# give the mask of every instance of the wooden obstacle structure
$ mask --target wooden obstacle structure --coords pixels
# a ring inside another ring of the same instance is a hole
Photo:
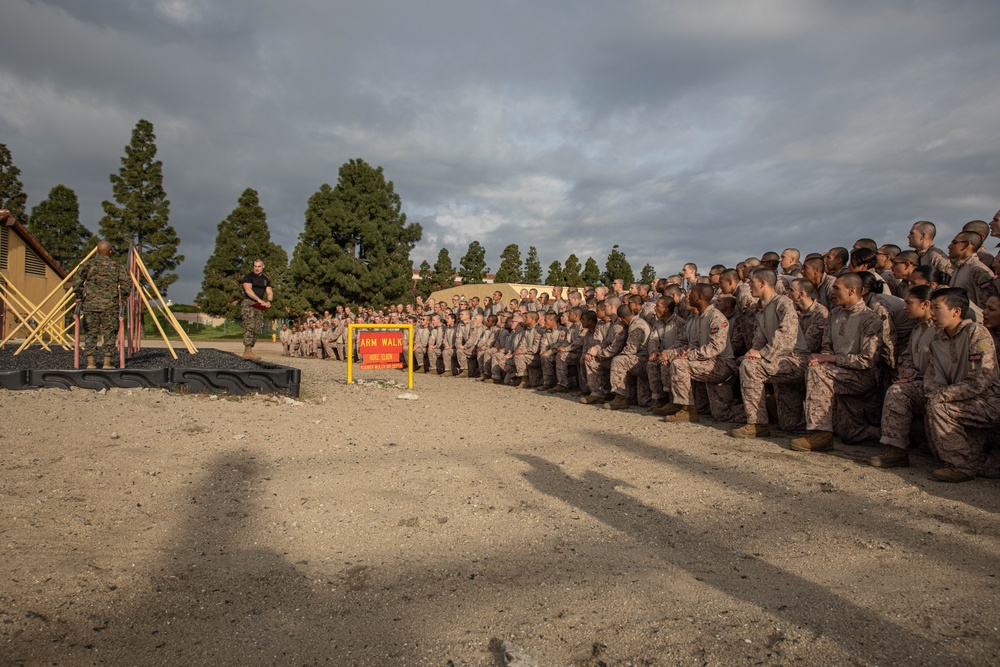
[[[1,348],[23,329],[27,332],[25,339],[13,354],[17,355],[35,342],[50,352],[49,344],[53,343],[67,350],[74,348],[74,368],[79,368],[80,315],[75,293],[68,289],[49,310],[43,312],[43,306],[58,294],[86,261],[96,253],[96,247],[38,304],[34,304],[10,284],[0,281],[0,295],[9,311],[19,322],[0,343]],[[136,246],[131,246],[126,265],[131,284],[128,296],[122,300],[119,311],[120,322],[118,339],[120,367],[124,367],[125,360],[140,350],[144,331],[143,320],[144,313],[148,313],[172,357],[177,360],[177,354],[168,337],[160,318],[178,335],[188,353],[194,354],[198,351],[170,309],[147,269]],[[74,309],[73,324],[67,323],[67,317]],[[71,326],[75,329],[72,339],[67,335]]]

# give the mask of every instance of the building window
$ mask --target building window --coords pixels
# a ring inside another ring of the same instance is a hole
[[[0,226],[0,270],[9,270],[8,261],[8,256],[9,244],[8,242],[9,228],[5,226]]]
[[[25,273],[28,275],[33,275],[42,277],[46,277],[46,266],[43,260],[29,247],[25,246]]]

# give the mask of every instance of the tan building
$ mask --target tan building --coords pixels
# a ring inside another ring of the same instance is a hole
[[[17,219],[5,210],[0,210],[0,278],[35,305],[39,305],[59,284],[67,276],[67,271],[60,266]],[[15,326],[15,312],[21,313],[22,309],[16,303],[6,304],[0,295],[0,340],[4,337],[11,326]],[[42,305],[41,312],[47,312],[53,308],[63,295],[71,286],[67,284]]]

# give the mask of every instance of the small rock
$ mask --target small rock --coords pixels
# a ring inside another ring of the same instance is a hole
[[[107,388],[103,388],[97,392],[100,395],[106,395],[107,393]]]
[[[119,433],[115,432],[112,432],[110,436],[110,437],[112,440],[116,440],[120,438],[120,437]]]
[[[417,400],[419,396],[412,392],[405,392],[397,396],[397,399],[410,400]]]
[[[298,406],[302,404],[301,402],[289,397],[285,397],[283,402],[287,405],[296,406]]]
[[[218,395],[213,394],[209,396],[209,400],[215,401],[219,399]]]

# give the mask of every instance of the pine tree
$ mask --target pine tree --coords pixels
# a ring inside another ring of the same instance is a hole
[[[433,268],[433,274],[434,278],[433,282],[435,290],[447,289],[455,286],[454,277],[455,273],[455,269],[451,259],[449,251],[445,248],[441,248]]]
[[[525,284],[540,284],[542,281],[542,270],[537,251],[536,246],[530,246],[525,262],[525,268],[523,280]]]
[[[33,208],[28,223],[28,229],[48,253],[68,271],[75,267],[97,243],[96,237],[79,222],[79,204],[75,192],[67,186],[60,184],[52,188],[47,198]]]
[[[172,272],[185,258],[177,254],[179,239],[173,227],[168,224],[170,203],[162,186],[162,162],[154,159],[157,151],[152,123],[140,119],[133,130],[130,144],[125,147],[125,156],[121,158],[121,167],[118,174],[111,174],[110,179],[116,204],[104,200],[102,204],[106,216],[100,221],[100,234],[111,244],[118,258],[126,257],[130,246],[135,245],[160,291],[165,294],[171,284],[179,278]]]
[[[619,250],[619,246],[615,244],[606,261],[606,271],[602,274],[601,279],[604,285],[610,286],[617,279],[622,279],[626,287],[635,282],[633,271],[624,254]]]
[[[196,298],[203,312],[213,316],[234,318],[239,315],[242,293],[241,278],[252,270],[253,263],[256,258],[264,259],[265,273],[271,281],[274,295],[271,313],[288,316],[296,313],[292,309],[294,295],[289,293],[287,282],[287,253],[279,246],[272,242],[264,209],[260,206],[258,194],[255,190],[247,188],[241,195],[235,208],[226,219],[219,223],[214,251],[205,264],[201,291]]]
[[[557,259],[550,264],[548,268],[548,274],[544,285],[553,286],[560,286],[564,285],[564,278],[562,265]]]
[[[570,287],[581,287],[586,284],[581,277],[581,266],[578,258],[575,254],[571,254],[567,259],[562,271],[563,275],[563,285]]]
[[[653,266],[647,263],[643,267],[641,271],[640,280],[641,283],[652,285],[656,279],[656,272]]]
[[[481,244],[477,241],[472,241],[469,246],[466,255],[461,258],[459,272],[463,280],[463,284],[481,284],[485,283],[485,277],[489,270],[485,263],[485,251]]]
[[[374,168],[361,159],[352,159],[340,168],[338,182],[334,189],[325,183],[310,199],[306,212],[305,228],[295,249],[290,269],[293,282],[310,307],[320,310],[359,303],[371,304],[376,307],[398,302],[412,295],[412,265],[410,253],[423,234],[420,224],[407,224],[399,195],[395,193],[392,181],[386,181],[381,167]]]
[[[416,290],[419,295],[426,299],[435,290],[434,283],[433,269],[427,260],[423,260],[420,265],[419,270],[420,279],[417,283]]]
[[[504,250],[501,255],[501,263],[495,277],[495,283],[522,283],[522,264],[519,247],[515,244],[509,244]]]
[[[600,282],[601,276],[599,268],[596,262],[592,257],[588,257],[585,263],[581,278],[583,285],[588,286],[595,286]]]
[[[6,144],[0,144],[0,209],[5,209],[12,213],[22,225],[27,223],[26,205],[27,197],[20,179],[21,170],[12,162],[12,155]]]

